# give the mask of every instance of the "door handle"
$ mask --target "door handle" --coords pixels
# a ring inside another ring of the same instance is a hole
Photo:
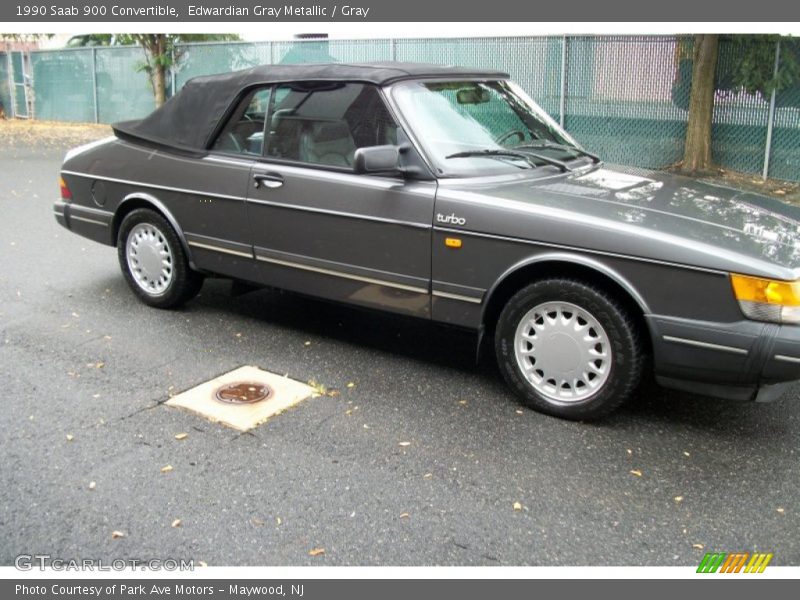
[[[284,179],[281,175],[274,173],[254,173],[253,176],[254,186],[257,190],[262,185],[267,188],[273,189],[281,187],[284,183]]]

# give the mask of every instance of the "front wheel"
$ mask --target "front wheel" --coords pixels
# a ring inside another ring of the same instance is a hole
[[[164,217],[151,209],[136,209],[126,216],[120,226],[117,244],[120,265],[127,282],[136,295],[147,304],[159,308],[172,308],[186,302],[198,293],[203,283],[203,276],[191,269],[178,236]]]
[[[617,408],[635,392],[640,382],[645,358],[637,325],[624,308],[615,298],[599,288],[576,280],[557,278],[537,282],[522,289],[511,298],[501,313],[496,330],[495,345],[498,364],[506,381],[530,407],[541,412],[568,419],[585,420],[600,418]]]

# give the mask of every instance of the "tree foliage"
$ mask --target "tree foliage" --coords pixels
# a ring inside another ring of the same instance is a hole
[[[0,41],[7,42],[33,42],[42,39],[47,39],[52,38],[55,34],[37,34],[15,33],[0,33]]]
[[[738,57],[724,72],[718,74],[719,84],[733,90],[742,89],[750,93],[759,93],[765,97],[769,97],[774,89],[777,92],[784,91],[800,83],[800,39],[773,35],[737,35],[722,40],[723,44],[727,43],[731,45],[733,55]],[[776,45],[780,40],[780,59],[777,74],[775,72]]]

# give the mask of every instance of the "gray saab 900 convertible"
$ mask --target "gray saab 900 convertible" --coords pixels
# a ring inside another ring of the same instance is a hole
[[[181,304],[196,295],[205,275],[221,276],[477,330],[477,346],[492,339],[501,372],[512,389],[532,408],[563,418],[588,419],[605,415],[635,393],[647,365],[661,385],[712,396],[761,401],[777,398],[800,373],[800,227],[798,210],[766,197],[657,172],[608,165],[581,147],[502,72],[417,64],[383,63],[259,67],[239,72],[193,79],[173,98],[145,119],[115,124],[115,137],[69,151],[61,173],[61,200],[54,204],[57,222],[78,234],[118,248],[120,266],[132,290],[148,305],[165,308]]]

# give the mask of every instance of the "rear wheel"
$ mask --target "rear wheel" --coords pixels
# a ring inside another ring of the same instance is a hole
[[[576,280],[556,278],[544,280],[525,287],[513,296],[502,311],[496,330],[495,345],[499,367],[505,379],[529,407],[542,412],[568,419],[587,420],[604,416],[618,407],[636,391],[640,382],[645,358],[637,325],[621,304],[604,290]]]
[[[180,241],[174,230],[162,215],[150,209],[136,209],[125,217],[120,227],[117,243],[119,262],[127,282],[136,295],[147,304],[160,308],[171,308],[182,304],[195,296],[199,291],[203,282],[203,277],[191,269]]]

